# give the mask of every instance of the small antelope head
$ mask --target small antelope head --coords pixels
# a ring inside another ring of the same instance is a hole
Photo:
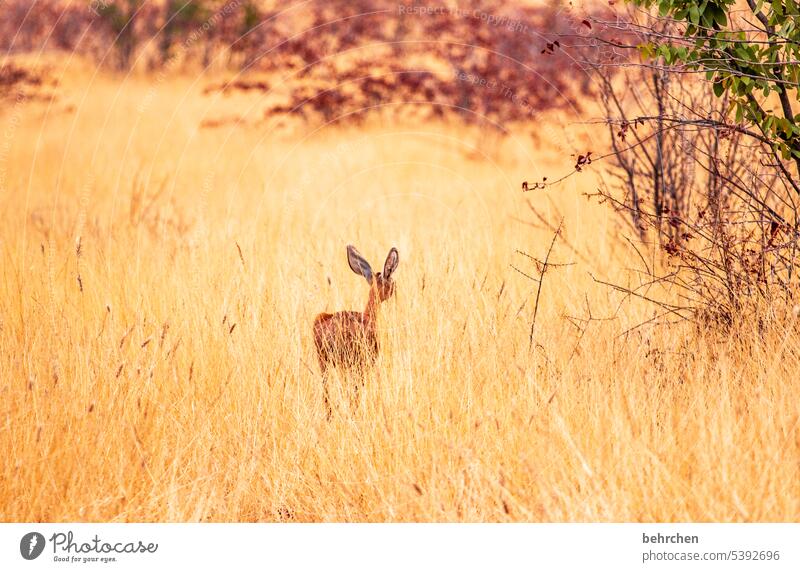
[[[381,303],[386,300],[394,294],[395,284],[392,279],[392,275],[395,271],[399,263],[399,255],[396,248],[391,248],[385,261],[383,271],[376,274],[374,274],[369,264],[353,245],[347,245],[348,262],[352,271],[364,277]]]

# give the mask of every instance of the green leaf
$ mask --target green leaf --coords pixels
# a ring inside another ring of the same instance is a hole
[[[695,26],[699,25],[700,17],[700,13],[698,8],[695,4],[689,7],[689,16],[690,20]]]
[[[713,90],[714,94],[718,97],[721,97],[725,90],[725,89],[722,83],[718,81],[713,84]]]
[[[787,119],[783,118],[776,118],[776,130],[781,132],[788,136],[792,135],[792,128],[791,124]]]

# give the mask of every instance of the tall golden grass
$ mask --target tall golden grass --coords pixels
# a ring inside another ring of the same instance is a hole
[[[685,325],[628,329],[653,317],[654,308],[598,285],[590,276],[626,282],[636,259],[613,212],[582,197],[594,189],[591,172],[572,178],[558,190],[521,194],[519,183],[568,166],[573,128],[557,122],[537,125],[538,143],[521,134],[486,144],[479,132],[446,124],[400,125],[378,120],[359,128],[268,127],[260,122],[258,98],[201,96],[202,82],[95,75],[91,69],[64,75],[57,100],[3,106],[0,129],[6,134],[0,212],[0,520],[11,521],[800,521],[800,441],[797,321],[790,315],[758,329],[742,326],[729,336]],[[377,266],[393,244],[400,252],[396,297],[381,307],[381,356],[354,411],[348,393],[354,380],[338,374],[332,381],[333,420],[326,422],[310,323],[318,312],[363,308],[368,288],[347,266],[344,246],[352,242]],[[538,277],[535,263],[516,250],[542,259],[561,217],[565,224],[550,261],[569,264],[545,274],[532,348],[528,342],[537,285],[514,268]],[[201,130],[201,122],[235,116],[242,120]],[[542,213],[548,226],[536,220],[526,200]]]

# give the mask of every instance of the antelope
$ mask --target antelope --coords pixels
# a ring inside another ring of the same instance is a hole
[[[327,375],[329,367],[339,367],[343,369],[358,369],[362,375],[368,367],[373,365],[378,355],[379,347],[376,331],[376,323],[379,304],[394,295],[395,285],[391,278],[399,263],[399,256],[396,248],[391,248],[386,258],[382,272],[374,274],[370,265],[353,245],[347,245],[347,261],[353,272],[365,278],[370,287],[367,303],[364,311],[340,311],[332,314],[322,313],[316,316],[313,326],[314,340],[317,356],[322,374],[323,396],[328,418],[332,417],[328,394]],[[355,388],[356,400],[359,387],[357,383]]]

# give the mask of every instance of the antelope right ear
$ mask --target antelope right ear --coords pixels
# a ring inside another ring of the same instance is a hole
[[[347,249],[348,262],[350,267],[353,272],[362,276],[366,279],[369,284],[371,284],[373,279],[373,273],[370,265],[356,249],[354,246],[348,244]]]
[[[386,259],[384,266],[383,275],[384,278],[389,279],[392,275],[396,269],[399,263],[399,255],[397,249],[394,247],[392,247],[389,252]]]

